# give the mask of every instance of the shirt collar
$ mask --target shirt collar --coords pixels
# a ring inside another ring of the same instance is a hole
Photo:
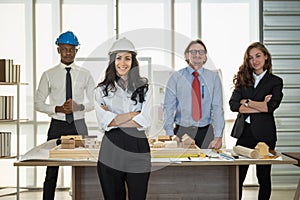
[[[195,71],[191,66],[190,66],[188,66],[187,69],[190,75],[191,74]],[[198,73],[199,74],[203,74],[204,69],[202,66],[200,69],[196,70]]]
[[[60,66],[63,68],[70,68],[74,69],[75,67],[75,63],[73,62],[72,64],[68,65],[66,65],[60,62]]]
[[[265,74],[266,74],[267,70],[264,71],[264,72],[258,75],[256,75],[253,71],[253,76],[255,81],[254,86],[255,89],[256,87]]]
[[[253,76],[255,80],[259,80],[263,78],[262,77],[266,74],[267,70],[264,71],[264,72],[258,75],[256,75],[253,71]]]

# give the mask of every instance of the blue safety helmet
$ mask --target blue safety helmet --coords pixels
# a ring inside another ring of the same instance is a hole
[[[57,39],[55,43],[56,45],[63,44],[68,44],[78,46],[79,44],[77,37],[72,33],[74,32],[68,31],[66,32],[61,34]]]

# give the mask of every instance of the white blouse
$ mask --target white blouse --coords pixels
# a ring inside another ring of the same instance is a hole
[[[112,129],[118,127],[107,127],[117,115],[130,112],[141,112],[135,116],[132,120],[139,124],[142,127],[137,130],[145,130],[149,128],[151,123],[152,99],[152,89],[150,84],[147,92],[145,96],[145,100],[143,103],[135,102],[130,99],[132,93],[122,89],[117,83],[115,83],[117,90],[114,92],[109,92],[107,97],[103,95],[102,87],[97,87],[95,90],[95,109],[99,127],[100,130],[108,131]],[[109,109],[107,111],[101,108],[102,103]]]

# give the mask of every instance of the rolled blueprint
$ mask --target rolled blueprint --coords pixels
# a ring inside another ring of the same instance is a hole
[[[259,157],[259,152],[253,149],[252,149],[238,145],[233,147],[233,151],[238,154],[249,158],[258,159]]]

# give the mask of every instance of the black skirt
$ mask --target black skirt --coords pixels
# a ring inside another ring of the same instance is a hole
[[[143,173],[150,172],[151,168],[151,164],[150,149],[148,141],[144,131],[139,131],[135,128],[118,128],[105,132],[104,137],[103,137],[99,154],[99,161],[105,165],[119,171],[133,173]]]

